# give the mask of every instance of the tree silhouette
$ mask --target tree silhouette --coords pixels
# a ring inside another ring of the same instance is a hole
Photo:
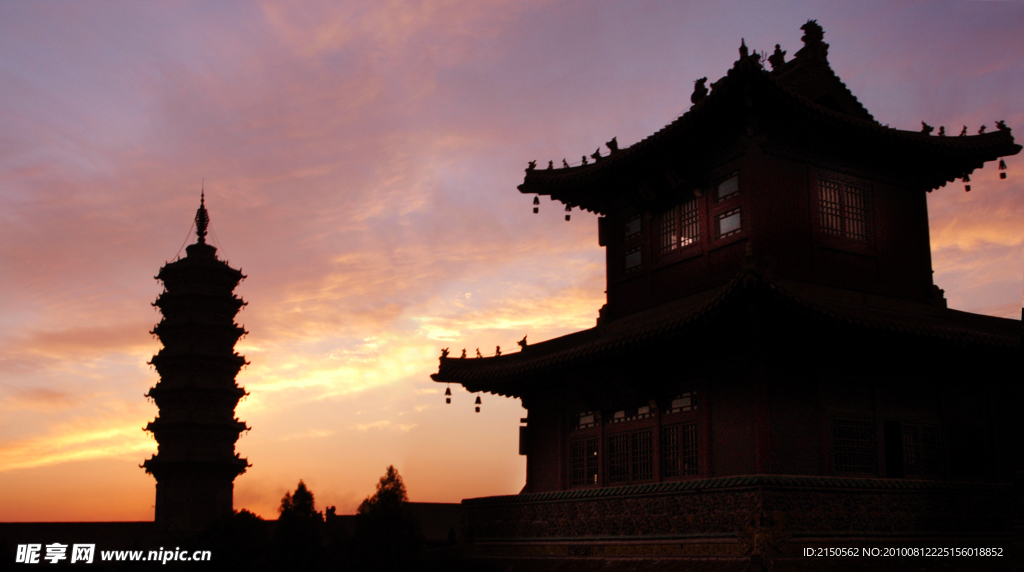
[[[361,503],[357,511],[354,538],[358,553],[358,559],[362,567],[379,570],[400,570],[407,569],[419,550],[423,542],[423,536],[418,523],[407,507],[408,497],[404,484],[398,472],[393,466],[389,466],[377,485],[376,492]]]
[[[393,465],[388,465],[385,475],[378,482],[375,494],[367,498],[358,506],[357,514],[363,515],[384,512],[398,511],[408,500],[407,492],[402,479]]]
[[[326,540],[324,532],[324,522],[322,514],[315,510],[315,500],[313,494],[305,485],[301,479],[294,494],[286,492],[282,499],[274,538],[276,570],[313,570],[322,566],[326,553]]]
[[[286,492],[282,500],[279,510],[280,518],[313,519],[323,519],[319,512],[315,511],[315,502],[314,495],[307,488],[302,480],[300,480],[294,495]]]

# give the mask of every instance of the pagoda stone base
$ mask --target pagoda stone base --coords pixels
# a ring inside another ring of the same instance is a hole
[[[740,566],[747,568],[811,569],[838,566],[848,569],[912,566],[938,570],[955,569],[1011,570],[1017,558],[1013,545],[1013,488],[1012,484],[756,475],[701,480],[469,499],[463,501],[465,516],[463,557],[502,561],[550,560],[549,565],[562,560],[638,560],[705,562],[710,568]],[[1002,556],[977,556],[979,548]],[[955,548],[969,555],[949,556]]]

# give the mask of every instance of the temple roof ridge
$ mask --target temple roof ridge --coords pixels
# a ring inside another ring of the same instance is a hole
[[[531,351],[477,359],[441,358],[437,373],[430,375],[434,381],[461,383],[470,390],[517,396],[523,384],[538,372],[578,366],[612,354],[629,353],[657,341],[695,331],[721,311],[738,303],[743,307],[755,301],[757,306],[784,306],[811,319],[895,335],[916,335],[958,346],[975,347],[983,346],[1020,347],[1019,325],[1016,320],[973,314],[928,304],[908,302],[881,295],[865,293],[775,277],[771,271],[753,263],[742,269],[726,284],[585,330],[529,346]]]

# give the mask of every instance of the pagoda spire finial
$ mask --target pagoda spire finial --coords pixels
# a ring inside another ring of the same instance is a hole
[[[201,244],[205,244],[205,240],[210,219],[207,211],[205,208],[205,194],[204,189],[201,192],[201,203],[195,217],[198,239],[197,243]]]

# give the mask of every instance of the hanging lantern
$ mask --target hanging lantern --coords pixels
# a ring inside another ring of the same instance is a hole
[[[567,214],[565,216],[565,221],[570,221],[570,217],[571,215],[567,213],[571,212],[571,206],[566,204],[565,211]]]
[[[999,172],[1000,179],[1006,179],[1006,172],[1005,172],[1007,168],[1005,161],[1006,160],[1000,159],[999,166],[1000,174]]]
[[[445,392],[446,400],[446,404],[450,404],[451,402],[451,394],[450,387],[447,387]]]
[[[476,406],[475,408],[475,412],[479,413],[480,412],[480,408],[481,400],[480,396],[477,396],[475,402]]]
[[[539,212],[539,206],[540,202],[538,196],[535,196],[533,202],[534,207],[533,209],[533,213],[536,214]]]

